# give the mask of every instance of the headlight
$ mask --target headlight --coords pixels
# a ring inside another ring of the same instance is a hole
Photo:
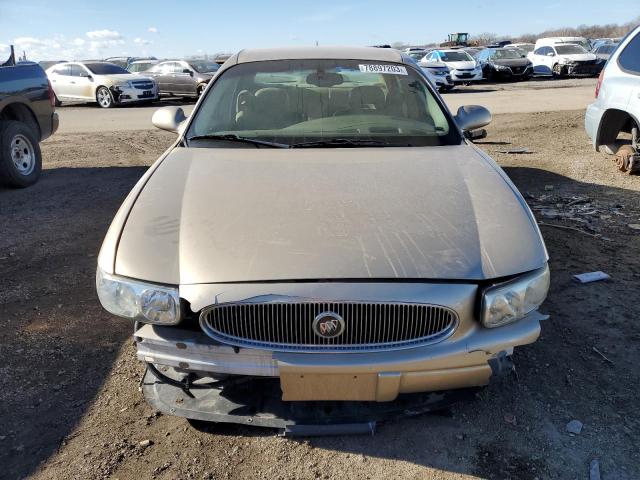
[[[487,289],[483,295],[481,313],[481,323],[488,328],[493,328],[501,326],[517,321],[539,307],[545,300],[548,292],[550,281],[550,274],[547,264],[545,267],[517,278],[511,281]]]
[[[131,83],[128,81],[124,81],[122,82],[118,82],[113,85],[114,87],[123,88],[132,88]]]
[[[98,268],[96,275],[96,288],[99,299],[103,307],[112,314],[146,323],[151,323],[165,325],[176,325],[180,320],[180,307],[179,294],[177,288],[165,287],[110,275]]]
[[[560,64],[567,65],[571,65],[576,63],[576,62],[570,59],[565,58],[561,58],[559,61]]]

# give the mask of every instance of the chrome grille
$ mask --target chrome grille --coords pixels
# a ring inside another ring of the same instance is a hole
[[[457,327],[458,317],[454,311],[446,307],[425,304],[321,302],[293,303],[284,302],[223,304],[205,308],[200,316],[200,325],[205,333],[216,340],[230,345],[279,351],[313,351],[334,352],[402,349],[434,343],[449,336]],[[313,323],[317,315],[328,312],[338,314],[344,321],[344,331],[340,336],[332,338],[321,337],[314,332]]]
[[[132,81],[132,85],[137,89],[147,90],[151,90],[153,87],[153,83],[149,81]]]

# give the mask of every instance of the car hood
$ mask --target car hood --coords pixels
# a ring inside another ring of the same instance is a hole
[[[587,53],[583,54],[559,55],[562,57],[572,61],[592,61],[596,59],[595,55],[590,53]]]
[[[492,63],[502,66],[513,67],[522,67],[526,66],[530,64],[529,58],[521,58],[519,59],[500,59],[492,60]]]
[[[144,75],[135,75],[130,73],[128,74],[122,74],[100,75],[95,75],[94,79],[98,80],[102,83],[111,84],[126,81],[140,81],[147,80],[151,81],[151,78]],[[95,77],[99,77],[97,79]]]
[[[476,68],[477,65],[475,61],[457,61],[455,62],[444,62],[449,68],[453,70],[462,69],[472,69]]]
[[[419,64],[422,68],[433,69],[444,70],[448,70],[449,69],[447,65],[445,63],[441,62],[430,61],[426,61],[424,62],[420,62],[420,64]]]
[[[474,147],[465,145],[440,147],[331,149],[175,148],[149,178],[130,211],[120,237],[115,260],[115,274],[166,284],[189,284],[276,280],[332,279],[448,279],[479,280],[506,276],[542,267],[548,256],[533,217],[520,195],[496,164]]]

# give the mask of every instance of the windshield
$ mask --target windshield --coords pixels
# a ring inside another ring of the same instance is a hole
[[[579,54],[583,54],[588,52],[580,45],[566,44],[568,45],[556,45],[555,48],[558,54],[562,55]]]
[[[216,72],[221,66],[213,62],[205,61],[189,61],[189,63],[193,69],[197,72],[201,73],[205,73]]]
[[[523,54],[521,50],[515,49],[500,49],[494,51],[492,57],[497,60],[512,59],[518,59],[522,58]]]
[[[417,61],[421,60],[425,55],[427,53],[424,51],[413,51],[408,53],[408,56],[413,59]]]
[[[525,52],[525,53],[532,52],[535,48],[536,47],[532,44],[525,44],[515,47],[515,48]]]
[[[455,127],[430,90],[426,79],[409,66],[391,63],[351,60],[280,60],[240,64],[225,71],[217,79],[198,109],[186,137],[230,135],[291,145],[308,142],[374,142],[387,146],[420,146],[458,144],[461,140]]]
[[[467,52],[463,51],[452,51],[448,52],[441,52],[441,57],[444,62],[450,62],[469,61],[473,61],[473,59]]]
[[[123,68],[117,65],[110,63],[84,63],[85,67],[94,74],[99,75],[123,74],[127,74],[131,72],[129,72]]]
[[[148,70],[151,66],[155,65],[155,62],[137,62],[129,65],[128,70],[131,72],[140,72]]]

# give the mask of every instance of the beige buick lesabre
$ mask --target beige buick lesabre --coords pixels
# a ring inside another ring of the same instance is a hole
[[[396,50],[371,48],[310,48],[242,51],[227,60],[187,119],[179,107],[166,107],[153,114],[154,125],[177,133],[178,139],[149,169],[125,200],[108,231],[99,256],[96,286],[101,303],[110,313],[134,320],[138,358],[147,364],[144,393],[159,410],[191,418],[228,421],[231,409],[221,403],[243,404],[242,395],[223,394],[226,387],[248,379],[267,378],[279,386],[280,401],[340,401],[387,402],[412,392],[432,392],[486,385],[492,376],[507,368],[514,348],[537,340],[543,315],[536,311],[545,298],[550,283],[546,249],[534,219],[523,198],[498,165],[468,140],[470,133],[490,122],[490,113],[481,107],[462,107],[453,117],[418,66]],[[260,389],[252,389],[245,396],[258,396]]]

